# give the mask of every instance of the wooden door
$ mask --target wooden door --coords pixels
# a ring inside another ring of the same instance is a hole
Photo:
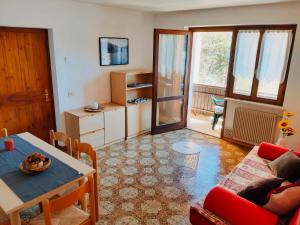
[[[0,27],[0,127],[7,127],[9,135],[28,131],[42,139],[49,141],[49,129],[55,129],[55,122],[51,75],[49,55],[48,38],[47,30],[39,29],[7,28],[5,27]]]
[[[180,30],[175,30],[155,29],[154,34],[153,85],[152,117],[151,133],[155,134],[183,128],[186,126],[189,86],[190,57],[192,36],[190,31]]]

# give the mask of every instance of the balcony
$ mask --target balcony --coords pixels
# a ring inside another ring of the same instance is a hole
[[[212,129],[212,125],[214,110],[214,104],[212,101],[212,95],[220,99],[224,99],[225,95],[225,88],[223,87],[212,86],[193,83],[193,87],[192,104],[190,121],[189,126],[190,129],[198,131],[216,137],[220,137],[222,126],[223,117],[221,117],[216,125],[214,130]]]

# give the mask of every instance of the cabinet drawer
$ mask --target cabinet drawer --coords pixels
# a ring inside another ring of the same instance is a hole
[[[80,137],[80,142],[83,142],[88,143],[94,147],[99,147],[104,145],[104,129],[103,129],[101,130],[100,130],[85,134]]]
[[[79,128],[80,134],[83,134],[91,132],[97,130],[103,129],[104,127],[104,122],[103,113],[99,113],[89,116],[83,117],[79,119]]]

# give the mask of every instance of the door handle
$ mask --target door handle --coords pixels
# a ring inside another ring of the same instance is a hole
[[[44,91],[43,96],[45,96],[45,99],[47,103],[49,100],[49,94],[48,89],[44,89],[46,90]]]

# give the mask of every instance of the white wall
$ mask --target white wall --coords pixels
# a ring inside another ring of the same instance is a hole
[[[60,130],[64,128],[63,112],[67,110],[88,104],[95,99],[101,102],[110,102],[110,81],[109,72],[112,70],[132,68],[152,68],[152,54],[154,15],[152,14],[123,9],[104,7],[97,5],[77,2],[69,0],[0,0],[0,26],[45,28],[49,29],[52,68],[56,110],[57,125]],[[125,66],[121,66],[99,67],[99,50],[98,37],[102,36],[123,37],[129,37],[129,65]],[[68,92],[73,92],[75,96],[69,96]]]
[[[237,7],[214,9],[191,11],[171,13],[164,13],[156,16],[156,28],[182,29],[189,26],[223,25],[234,25],[239,24],[243,25],[248,24],[298,24],[297,32],[291,65],[290,72],[284,104],[285,109],[296,112],[297,114],[293,119],[293,126],[298,130],[297,134],[289,139],[289,144],[291,147],[300,149],[300,85],[300,65],[299,61],[300,57],[300,2],[295,2],[289,3],[268,5]]]

